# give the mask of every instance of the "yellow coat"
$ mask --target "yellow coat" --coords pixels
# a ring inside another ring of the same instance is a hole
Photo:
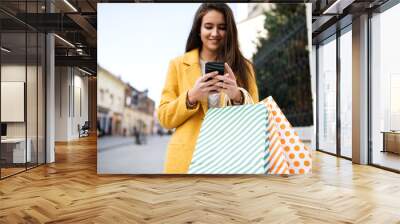
[[[176,128],[170,140],[167,151],[167,157],[164,166],[164,172],[170,174],[182,174],[187,173],[190,164],[201,125],[208,108],[207,98],[203,100],[193,109],[187,109],[186,104],[186,99],[187,91],[193,87],[196,81],[202,74],[199,61],[199,50],[195,49],[171,61],[169,67],[165,85],[162,93],[160,105],[158,109],[158,118],[161,125],[166,128],[171,129]],[[254,102],[258,102],[258,92],[255,79],[253,78],[249,81],[249,92]],[[224,96],[222,96],[220,101],[224,100]],[[252,70],[252,78],[254,73]]]

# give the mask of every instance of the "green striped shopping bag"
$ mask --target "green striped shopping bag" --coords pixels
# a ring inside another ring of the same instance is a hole
[[[191,174],[266,174],[269,168],[268,157],[269,142],[267,125],[268,119],[268,111],[264,104],[246,104],[248,105],[226,107],[222,108],[213,108],[208,111],[202,125],[188,173]]]

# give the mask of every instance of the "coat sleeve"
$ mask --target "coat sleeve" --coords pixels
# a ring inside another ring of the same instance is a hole
[[[255,104],[259,102],[258,87],[257,89],[256,79],[256,75],[254,70],[252,64],[249,63],[248,65],[250,70],[250,74],[249,85],[249,89],[248,91],[252,98]]]
[[[181,85],[178,78],[177,68],[175,63],[171,60],[169,67],[167,76],[165,84],[163,89],[159,107],[157,113],[160,124],[165,128],[170,129],[178,127],[199,110],[200,105],[199,101],[194,109],[188,109],[186,106],[186,99],[188,90],[186,90],[181,93],[179,91],[179,85]]]

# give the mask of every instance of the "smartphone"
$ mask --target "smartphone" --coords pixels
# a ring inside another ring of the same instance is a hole
[[[205,65],[205,72],[206,74],[211,72],[218,71],[218,75],[224,75],[224,62],[207,62]],[[208,81],[212,78],[207,79],[209,80],[205,80]]]

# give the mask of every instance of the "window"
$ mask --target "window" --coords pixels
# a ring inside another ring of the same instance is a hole
[[[352,38],[351,25],[342,31],[340,38],[340,149],[341,155],[350,158],[352,157]]]
[[[399,101],[400,89],[400,64],[398,59],[398,55],[400,51],[400,33],[397,28],[400,20],[400,3],[393,7],[379,14],[375,14],[371,19],[371,27],[372,31],[371,44],[371,65],[372,69],[371,74],[371,109],[370,113],[371,119],[372,161],[372,163],[378,165],[398,170],[400,170],[400,105]]]
[[[336,36],[333,36],[320,45],[318,49],[318,105],[317,112],[319,117],[318,128],[318,149],[332,153],[336,153],[336,40]]]
[[[2,98],[13,94],[18,101],[2,100],[0,107],[1,114],[6,115],[1,118],[2,129],[2,136],[13,143],[0,144],[0,179],[37,166],[45,162],[45,80],[45,62],[46,54],[45,49],[46,39],[44,34],[33,28],[21,25],[8,15],[0,11],[0,16],[3,20],[13,24],[11,30],[9,26],[3,26],[0,30],[0,40],[1,50],[0,66],[1,72],[0,79],[1,83],[0,87]],[[40,11],[42,7],[36,7],[44,4],[44,1],[36,1],[32,2],[18,2],[18,8],[14,8],[22,18],[25,13],[36,13]],[[10,109],[13,104],[19,105],[16,110]]]

